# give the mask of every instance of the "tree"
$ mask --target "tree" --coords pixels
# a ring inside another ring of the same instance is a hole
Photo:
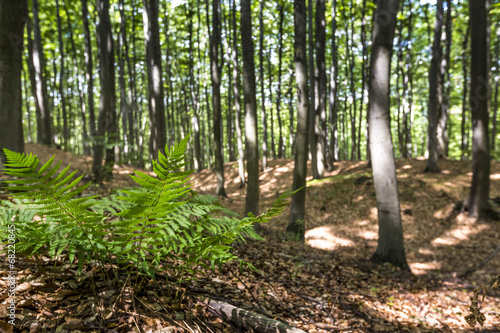
[[[94,102],[93,92],[94,88],[93,73],[93,60],[91,39],[88,18],[87,0],[81,0],[82,12],[82,16],[84,36],[85,48],[84,59],[86,71],[85,75],[87,86],[87,96],[89,115],[89,125],[90,135],[93,139],[96,135],[96,124]]]
[[[27,8],[27,0],[19,1],[0,1],[0,105],[2,105],[2,110],[0,113],[0,150],[0,169],[6,161],[3,148],[18,152],[24,152],[24,144],[22,120],[22,100],[21,93],[22,89],[21,80],[22,58],[22,45],[24,25],[26,20]]]
[[[68,149],[69,134],[68,121],[68,117],[66,105],[66,99],[64,91],[65,71],[65,57],[64,46],[62,36],[63,36],[61,19],[60,12],[59,0],[56,0],[56,12],[58,35],[58,41],[59,45],[60,59],[59,84],[58,84],[63,120],[63,125],[62,146],[66,149]]]
[[[259,158],[258,146],[256,88],[255,75],[254,52],[254,47],[252,37],[252,29],[251,6],[250,0],[241,0],[241,35],[242,45],[244,96],[245,124],[245,143],[248,178],[247,183],[245,214],[252,213],[257,216],[259,210],[259,166],[258,162]]]
[[[305,225],[304,221],[305,217],[306,181],[308,149],[308,137],[309,119],[308,115],[309,105],[307,64],[306,59],[306,13],[305,0],[294,0],[294,51],[295,73],[297,92],[297,126],[295,142],[295,161],[292,190],[298,191],[292,195],[291,206],[291,211],[288,225],[286,231],[287,236],[301,241],[305,241]]]
[[[315,95],[316,99],[315,108],[316,158],[318,175],[321,179],[323,177],[327,166],[326,159],[326,76],[325,51],[326,28],[325,9],[325,0],[316,0],[316,15],[315,19],[316,31],[316,57],[315,80],[315,86],[316,90]]]
[[[379,0],[375,11],[370,66],[369,101],[369,118],[370,136],[369,141],[371,156],[377,156],[372,161],[372,166],[378,213],[379,234],[378,245],[372,259],[381,262],[388,262],[403,268],[408,267],[405,253],[395,164],[390,125],[390,68],[397,12],[399,7],[399,0]]]
[[[35,87],[36,91],[35,100],[37,116],[37,142],[47,145],[51,145],[53,141],[52,136],[52,119],[49,104],[45,72],[45,62],[40,28],[38,0],[32,0],[32,5],[34,29],[34,40],[32,52],[33,65],[35,77]]]
[[[267,116],[265,107],[266,97],[265,99],[264,82],[263,52],[264,46],[264,24],[263,17],[264,5],[264,0],[260,0],[259,26],[259,73],[261,100],[261,113],[263,133],[262,149],[263,151],[262,159],[263,169],[265,172],[267,169],[267,161],[268,157],[267,144],[268,139],[267,126]]]
[[[160,41],[159,34],[158,15],[159,5],[158,0],[143,0],[143,10],[144,32],[146,47],[146,60],[148,75],[149,110],[150,124],[150,155],[152,159],[157,159],[158,150],[163,151],[166,144],[166,125],[164,101],[164,90],[163,86]]]
[[[220,2],[216,0],[212,1],[212,31],[210,35],[210,63],[212,90],[213,120],[213,127],[215,155],[215,167],[217,178],[217,183],[216,194],[220,196],[226,196],[224,185],[223,150],[222,137],[221,129],[222,131],[221,96],[220,92],[221,78],[220,67],[218,63],[219,59],[219,52],[221,35],[220,22]]]
[[[432,47],[432,58],[429,73],[429,91],[428,114],[428,156],[427,165],[424,171],[427,172],[439,172],[438,161],[438,149],[437,132],[438,120],[441,110],[441,100],[440,75],[439,66],[441,62],[442,51],[440,42],[441,40],[442,25],[443,21],[443,0],[437,0],[437,5],[436,19],[434,25],[434,39]]]
[[[100,75],[100,83],[101,93],[99,107],[98,125],[94,153],[94,157],[92,170],[96,181],[100,182],[106,178],[111,177],[112,173],[113,154],[110,152],[111,148],[106,149],[106,160],[105,162],[106,168],[103,168],[102,161],[104,154],[105,142],[109,143],[117,139],[112,137],[115,133],[116,114],[115,105],[116,105],[115,84],[114,49],[109,12],[109,0],[98,0],[97,7],[99,19],[98,34],[98,44],[100,55],[100,64],[101,68]]]
[[[487,6],[487,0],[477,0],[469,2],[471,41],[471,80],[470,107],[472,119],[473,137],[472,148],[473,158],[472,167],[473,171],[472,184],[470,194],[465,203],[465,209],[469,211],[469,217],[485,218],[491,210],[489,203],[490,177],[490,157],[488,133],[489,131],[489,100],[491,91],[488,80],[489,76],[488,59],[489,47],[488,43]]]
[[[276,104],[279,135],[278,144],[278,149],[277,156],[280,160],[284,155],[284,149],[283,132],[282,134],[283,129],[281,115],[281,105],[282,93],[281,86],[282,66],[283,44],[283,32],[284,10],[284,3],[281,1],[278,7],[279,15],[279,36],[278,59],[278,80],[277,97]]]
[[[337,85],[338,68],[336,34],[337,27],[336,16],[336,6],[337,0],[333,0],[332,5],[332,62],[330,72],[330,80],[329,103],[329,126],[330,134],[329,157],[329,169],[333,170],[334,166],[334,163],[338,158],[337,124]]]

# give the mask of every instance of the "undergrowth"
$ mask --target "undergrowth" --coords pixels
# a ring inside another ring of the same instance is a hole
[[[9,181],[15,199],[13,203],[5,200],[0,206],[0,239],[7,239],[7,227],[15,224],[17,252],[39,259],[43,255],[55,259],[60,258],[63,253],[70,263],[77,263],[80,272],[86,265],[97,265],[101,269],[115,267],[115,276],[126,272],[129,278],[135,275],[135,289],[140,288],[142,279],[149,277],[154,278],[159,271],[166,271],[170,274],[192,272],[201,268],[215,269],[228,261],[239,260],[232,252],[232,244],[236,241],[244,242],[246,238],[261,239],[252,226],[257,223],[265,222],[280,214],[287,204],[286,200],[290,193],[282,194],[267,212],[257,217],[251,215],[241,218],[221,206],[215,197],[197,195],[189,186],[191,171],[186,170],[184,159],[188,138],[159,154],[158,160],[152,161],[155,177],[138,171],[132,177],[139,187],[123,190],[107,198],[83,195],[90,183],[79,185],[83,176],[76,177],[76,171],[69,173],[70,165],[60,171],[61,163],[54,163],[54,156],[39,168],[39,160],[36,155],[19,153],[4,149],[7,159],[5,173],[16,178]]]

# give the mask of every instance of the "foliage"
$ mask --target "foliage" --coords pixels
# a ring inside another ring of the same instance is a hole
[[[39,159],[31,154],[27,155],[5,150],[7,161],[5,173],[18,178],[8,182],[15,185],[13,189],[18,200],[16,204],[1,206],[2,211],[1,228],[14,221],[21,237],[20,242],[26,254],[33,255],[45,253],[55,258],[66,250],[70,262],[78,259],[79,270],[86,263],[96,261],[103,265],[110,262],[118,263],[130,272],[134,271],[153,277],[158,270],[191,271],[199,267],[212,268],[237,258],[231,251],[231,245],[235,240],[244,241],[246,237],[260,239],[252,227],[256,223],[265,222],[281,213],[286,205],[287,193],[279,197],[267,212],[257,217],[250,216],[239,219],[231,212],[225,209],[212,197],[198,195],[190,189],[189,181],[192,171],[180,171],[186,164],[184,160],[188,137],[153,161],[154,177],[138,171],[132,177],[139,187],[121,191],[109,198],[86,197],[81,194],[90,184],[78,185],[83,176],[74,178],[77,171],[69,173],[69,166],[59,172],[60,162],[53,166],[54,157],[38,169]],[[0,228],[2,234],[6,231]]]

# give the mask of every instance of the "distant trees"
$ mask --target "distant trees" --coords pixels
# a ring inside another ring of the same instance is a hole
[[[289,221],[286,231],[287,237],[301,241],[305,241],[305,211],[307,162],[309,117],[308,114],[309,107],[308,84],[306,54],[306,9],[304,0],[294,0],[294,49],[295,71],[295,77],[297,89],[297,119],[295,165],[293,173],[293,179],[292,190],[300,190],[292,195],[291,210]]]
[[[1,1],[0,6],[0,102],[1,107],[0,118],[0,168],[5,162],[5,155],[2,148],[7,148],[13,151],[20,152],[24,152],[24,143],[22,117],[22,111],[21,82],[23,33],[27,12],[27,0],[21,0],[19,1]]]
[[[396,18],[399,6],[399,0],[379,0],[374,16],[374,26],[372,38],[372,45],[370,67],[369,100],[369,117],[370,135],[369,140],[371,156],[377,157],[372,159],[373,177],[377,202],[379,233],[378,246],[372,258],[376,261],[389,262],[397,266],[404,268],[408,267],[405,254],[396,173],[390,123],[390,101],[389,97],[390,85],[390,67]]]

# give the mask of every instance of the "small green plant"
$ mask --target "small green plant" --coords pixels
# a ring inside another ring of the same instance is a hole
[[[267,212],[257,217],[251,215],[240,219],[220,205],[214,197],[200,196],[190,189],[189,181],[192,171],[180,171],[186,166],[184,158],[188,137],[163,154],[159,153],[158,160],[152,161],[155,177],[138,171],[132,177],[139,187],[120,191],[109,198],[87,197],[81,194],[90,184],[79,185],[82,176],[75,178],[76,171],[69,173],[69,166],[60,171],[61,162],[54,165],[54,156],[38,169],[39,159],[32,154],[26,155],[4,149],[7,159],[5,173],[18,179],[9,181],[18,204],[0,207],[8,212],[0,221],[0,239],[5,239],[5,224],[15,222],[25,255],[47,254],[53,258],[65,251],[70,262],[77,260],[79,269],[86,263],[97,263],[102,267],[108,264],[119,264],[120,269],[126,269],[128,273],[154,277],[157,271],[169,269],[176,271],[192,271],[200,267],[215,268],[228,261],[238,259],[232,252],[232,242],[246,238],[259,239],[253,228],[253,224],[265,222],[280,214],[287,204],[288,193],[281,195]]]

